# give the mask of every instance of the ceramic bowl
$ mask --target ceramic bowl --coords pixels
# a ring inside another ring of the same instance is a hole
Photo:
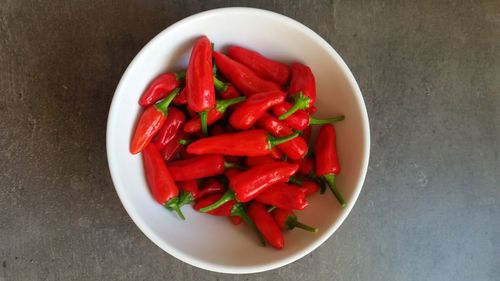
[[[203,12],[184,19],[170,26],[155,37],[140,51],[128,67],[120,81],[113,98],[107,123],[107,152],[109,167],[115,188],[125,209],[142,232],[157,245],[171,255],[189,264],[211,271],[227,273],[249,273],[260,272],[284,266],[308,254],[327,240],[338,229],[353,207],[362,188],[368,164],[370,141],[368,117],[361,92],[352,73],[337,52],[323,39],[313,31],[297,21],[273,12],[250,8],[225,8]],[[317,118],[345,114],[346,120],[336,125],[342,172],[337,181],[338,187],[348,201],[348,206],[342,209],[329,191],[323,195],[316,194],[310,197],[310,205],[306,210],[297,212],[300,220],[321,229],[316,235],[298,229],[285,232],[285,248],[281,250],[260,246],[253,232],[244,225],[234,226],[227,219],[197,213],[188,205],[182,209],[188,221],[182,221],[153,200],[146,183],[141,156],[129,154],[129,145],[132,133],[141,110],[137,101],[148,83],[160,73],[186,66],[193,43],[200,35],[207,35],[215,45],[215,49],[224,51],[227,46],[235,44],[253,49],[271,58],[288,63],[298,61],[310,66],[316,78],[317,86]]]

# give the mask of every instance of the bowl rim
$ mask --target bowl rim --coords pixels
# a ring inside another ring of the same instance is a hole
[[[215,272],[235,274],[243,274],[263,272],[281,267],[294,262],[310,253],[329,239],[345,220],[355,204],[358,198],[365,180],[368,166],[370,151],[370,136],[369,121],[365,103],[360,89],[352,73],[342,58],[330,44],[314,31],[300,22],[281,14],[264,9],[244,7],[228,7],[209,10],[194,14],[174,23],[163,30],[147,43],[137,54],[128,66],[121,78],[114,93],[108,115],[106,137],[106,146],[109,169],[114,187],[123,206],[134,222],[147,237],[167,253],[184,262],[196,267]],[[349,84],[352,88],[360,109],[363,130],[365,137],[364,148],[365,152],[361,165],[361,177],[354,191],[352,199],[334,224],[327,229],[322,237],[302,250],[285,258],[265,264],[249,266],[229,266],[210,263],[179,251],[163,241],[140,217],[136,210],[124,195],[124,190],[117,186],[122,186],[117,169],[118,161],[115,157],[115,148],[112,143],[114,132],[112,125],[117,117],[116,109],[118,102],[118,93],[122,92],[123,84],[130,79],[130,73],[149,47],[172,30],[198,19],[225,13],[247,13],[259,16],[270,17],[281,22],[286,25],[290,25],[299,30],[328,52],[331,57],[335,60],[347,79]]]

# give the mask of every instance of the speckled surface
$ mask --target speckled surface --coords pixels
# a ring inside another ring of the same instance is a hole
[[[0,281],[37,280],[395,280],[500,280],[500,111],[500,2],[496,1],[289,1],[22,1],[9,0],[0,2]],[[106,117],[114,89],[127,65],[144,44],[164,28],[178,20],[199,11],[222,6],[254,6],[276,11],[303,22],[332,44],[350,66],[363,91],[371,123],[372,149],[369,169],[363,191],[350,216],[332,238],[314,252],[293,264],[266,273],[236,276],[213,273],[192,267],[168,255],[146,238],[128,217],[114,190],[107,167],[105,148]]]

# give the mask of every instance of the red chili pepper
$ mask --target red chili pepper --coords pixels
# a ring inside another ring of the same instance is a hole
[[[287,118],[295,112],[300,109],[307,109],[312,106],[313,106],[316,101],[316,84],[314,76],[311,70],[308,66],[298,63],[293,63],[291,69],[291,77],[290,84],[288,90],[290,96],[294,98],[294,105],[285,113],[280,116],[279,119],[283,120]]]
[[[273,81],[283,86],[288,81],[290,74],[290,70],[288,66],[280,62],[274,61],[267,58],[255,51],[240,47],[236,46],[233,46],[228,48],[228,56],[237,61],[245,65],[251,69],[259,76],[264,79],[268,80]]]
[[[229,179],[231,187],[235,194],[236,199],[241,202],[248,202],[257,196],[271,186],[277,183],[288,181],[291,176],[297,172],[298,168],[298,164],[291,164],[283,162],[277,162],[273,163],[265,164],[253,167],[236,175]]]
[[[252,202],[249,206],[247,211],[249,216],[255,224],[260,232],[264,237],[265,240],[272,246],[277,249],[282,249],[284,246],[284,239],[280,229],[278,225],[274,220],[272,216],[267,211],[266,207],[262,204],[258,202]]]
[[[210,178],[205,181],[205,182],[199,191],[198,191],[197,195],[195,199],[198,200],[212,194],[220,193],[224,193],[226,191],[226,187],[218,180],[214,178]]]
[[[214,77],[214,86],[218,93],[220,98],[225,99],[230,99],[235,98],[241,96],[237,89],[231,84],[229,83],[225,83]]]
[[[188,106],[191,110],[199,113],[202,121],[202,129],[205,136],[207,132],[206,118],[207,120],[207,112],[216,105],[216,101],[212,65],[212,49],[210,41],[205,35],[197,40],[192,50],[189,62],[186,76],[187,98]]]
[[[214,52],[213,56],[214,56],[215,61],[218,68],[229,81],[240,91],[245,95],[249,96],[253,94],[261,92],[265,92],[275,90],[281,90],[281,87],[277,84],[273,82],[264,80],[259,77],[250,69],[244,65],[231,59],[223,54],[218,52]]]
[[[269,113],[264,113],[262,117],[258,121],[258,125],[263,128],[264,128],[275,137],[279,137],[291,134],[293,131],[281,121],[280,121]],[[308,148],[307,144],[303,138],[298,137],[277,146],[282,152],[284,152],[290,159],[297,160],[303,158],[307,154]]]
[[[218,208],[214,208],[214,209],[207,212],[208,213],[215,216],[225,216],[229,217],[233,216],[241,217],[256,233],[262,245],[266,245],[264,239],[254,223],[245,210],[243,204],[239,203],[234,200],[229,200],[222,204]],[[195,204],[194,208],[198,211],[202,211],[205,207],[213,204],[213,203],[218,201],[221,196],[220,194],[216,194],[204,198],[200,200]]]
[[[207,125],[210,125],[221,119],[229,106],[236,104],[245,100],[247,97],[239,97],[231,99],[225,100],[221,100],[217,101],[216,107],[212,108],[207,115]],[[186,133],[192,133],[196,132],[200,130],[202,126],[201,122],[200,117],[196,117],[188,121],[187,121],[183,129]]]
[[[230,200],[219,206],[219,207],[205,213],[216,216],[230,216],[233,208],[236,203],[236,201],[234,200]],[[195,203],[194,208],[197,211],[216,202],[221,198],[223,194],[218,193],[220,194],[215,194],[207,196],[203,198],[202,198]]]
[[[199,192],[198,185],[198,184],[196,180],[189,180],[185,181],[176,182],[179,187],[181,191],[181,193],[179,197],[179,206],[182,206],[190,203],[194,201],[197,197]]]
[[[297,111],[282,121],[290,127],[296,130],[301,130],[299,131],[305,130],[308,126],[313,125],[319,125],[328,124],[344,120],[344,115],[336,116],[331,118],[323,119],[318,119],[311,116],[304,110],[297,110]],[[284,102],[283,103],[273,106],[272,111],[275,116],[278,117],[286,113],[292,106],[290,103]]]
[[[247,202],[253,199],[272,185],[283,182],[287,182],[292,175],[298,170],[298,165],[281,162],[276,162],[274,163],[265,164],[253,167],[243,172],[232,169],[225,172],[225,174],[229,181],[230,188],[218,201],[211,205],[201,209],[201,212],[206,212],[214,209],[228,201],[236,199],[240,202]]]
[[[315,151],[316,161],[316,167],[315,167],[317,176],[323,177],[327,182],[331,190],[332,191],[342,207],[346,207],[346,201],[336,187],[336,175],[340,174],[341,169],[336,146],[336,134],[334,126],[330,124],[322,125],[317,139]]]
[[[188,137],[188,136],[185,132],[181,131],[179,131],[174,137],[172,140],[167,143],[161,151],[162,156],[165,162],[168,162],[175,158],[176,155],[180,152],[183,147],[183,146],[180,142],[181,139],[184,139]]]
[[[165,99],[158,103],[154,105],[148,107],[142,114],[137,124],[131,143],[130,151],[132,154],[136,154],[140,152],[150,143],[152,139],[161,128],[165,121],[166,120],[168,111],[167,112],[168,107],[172,100],[177,94],[179,92],[179,88],[177,88],[169,94]]]
[[[285,183],[277,183],[263,191],[259,195],[255,197],[255,200],[261,203],[286,209],[295,210],[302,210],[309,205],[305,197],[306,195],[304,192],[295,187]]]
[[[190,179],[192,180],[181,181],[177,182],[178,185],[180,189],[184,192],[188,192],[192,194],[193,196],[193,198],[197,198],[199,190],[197,181],[194,179]]]
[[[262,115],[270,108],[281,103],[285,101],[285,93],[281,91],[271,91],[269,92],[264,92],[255,94],[249,97],[246,101],[241,104],[235,109],[230,117],[229,121],[231,125],[235,128],[240,130],[244,130],[248,129],[253,126]]]
[[[312,127],[310,126],[306,128],[302,131],[302,137],[307,143],[310,139],[312,131]]]
[[[172,103],[176,105],[183,105],[187,104],[187,89],[188,88],[184,87],[177,96],[173,99]]]
[[[241,95],[237,89],[233,85],[229,84],[226,89],[226,90],[222,92],[219,94],[220,98],[224,99],[228,99],[235,98],[241,96]],[[240,221],[241,223],[241,220]]]
[[[264,164],[273,163],[277,162],[276,161],[268,155],[264,155],[266,156],[261,156],[247,157],[245,160],[245,165],[249,167],[252,167]]]
[[[229,218],[234,225],[238,225],[241,224],[242,220],[242,218],[238,216],[230,216]]]
[[[285,230],[290,230],[296,227],[310,232],[314,232],[314,233],[318,232],[318,228],[315,228],[304,224],[298,221],[297,217],[292,210],[277,208],[271,213],[274,220],[276,222],[280,229]]]
[[[269,155],[272,159],[276,160],[280,160],[281,161],[284,157],[285,156],[283,152],[282,151],[277,148],[279,147],[273,147],[270,152]]]
[[[139,104],[144,107],[152,105],[158,101],[164,98],[176,88],[179,88],[181,80],[185,77],[185,71],[181,71],[179,72],[166,73],[159,76],[152,81],[146,89],[140,99]]]
[[[307,157],[298,161],[299,167],[299,172],[306,176],[310,175],[310,173],[314,172],[314,162],[312,158],[311,157]]]
[[[164,206],[168,209],[173,210],[178,214],[181,219],[185,219],[179,207],[179,198],[176,196],[179,194],[179,190],[171,175],[171,174],[155,145],[149,143],[143,151],[143,159],[146,177],[150,190],[155,200],[160,204]]]
[[[169,167],[175,181],[184,181],[194,179],[198,179],[223,174],[225,169],[224,163],[224,157],[221,155],[202,155],[200,156],[195,156],[189,159],[176,161],[169,164]]]
[[[218,154],[238,156],[260,156],[269,154],[272,147],[286,142],[292,140],[298,136],[297,132],[292,132],[288,135],[280,138],[276,138],[269,135],[263,130],[250,130],[237,133],[214,136],[200,139],[192,143],[187,147],[187,151],[192,154],[200,155],[203,154]]]
[[[152,142],[157,146],[160,151],[165,147],[167,143],[171,141],[175,136],[179,130],[179,128],[183,125],[185,121],[185,117],[183,113],[178,109],[174,107],[169,107],[167,117],[163,125],[154,138]]]
[[[310,107],[305,110],[311,115],[315,114],[317,111],[317,107],[315,105],[311,105]]]
[[[310,195],[314,194],[320,190],[320,186],[315,182],[314,181],[306,180],[307,181],[303,181],[301,186],[298,188],[301,190],[305,193],[306,196],[310,196]]]

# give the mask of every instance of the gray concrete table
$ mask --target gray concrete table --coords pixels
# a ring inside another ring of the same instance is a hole
[[[0,280],[381,280],[500,280],[500,1],[486,1],[300,1],[7,1],[0,2]],[[288,266],[262,274],[234,276],[212,273],[192,267],[168,255],[146,238],[134,224],[123,209],[110,180],[105,153],[105,121],[114,89],[127,65],[144,44],[167,26],[184,17],[203,10],[225,6],[253,6],[276,11],[303,22],[329,41],[344,58],[357,78],[364,95],[371,123],[372,151],[366,182],[358,202],[347,220],[331,239],[311,254]]]

